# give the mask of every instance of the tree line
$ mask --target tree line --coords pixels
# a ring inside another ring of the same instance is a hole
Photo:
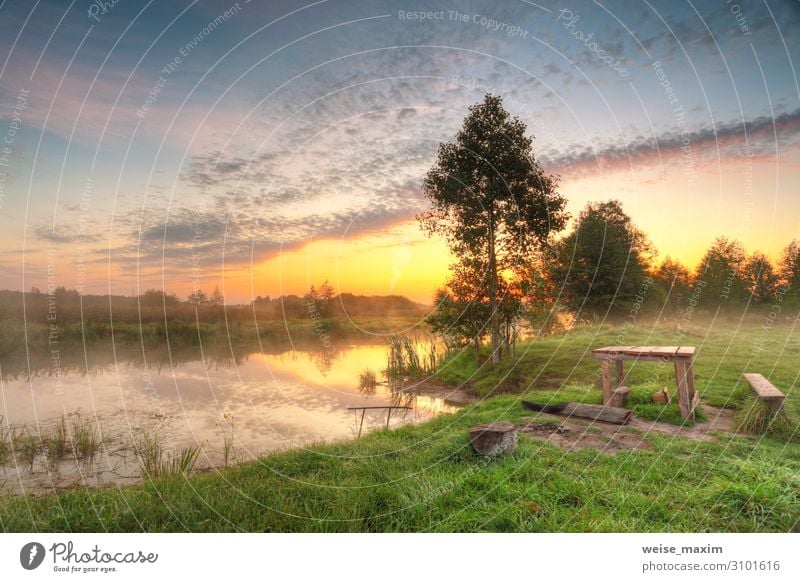
[[[741,243],[724,237],[716,239],[693,271],[670,256],[659,262],[654,245],[625,212],[619,200],[589,203],[577,216],[570,232],[562,235],[571,217],[565,211],[567,200],[558,193],[558,176],[547,175],[536,161],[524,123],[504,110],[500,96],[487,95],[483,101],[471,107],[453,143],[440,144],[436,161],[422,184],[431,208],[417,217],[425,233],[444,236],[455,259],[448,282],[434,294],[434,310],[427,320],[431,327],[454,344],[473,345],[479,359],[484,340],[489,339],[493,364],[512,351],[521,324],[528,323],[541,330],[565,320],[611,320],[643,314],[674,316],[684,312],[730,310],[769,305],[771,309],[800,304],[800,244],[793,240],[775,265],[761,252],[748,254]]]
[[[27,322],[50,325],[64,325],[85,322],[103,323],[120,322],[126,323],[201,322],[271,320],[298,320],[345,319],[351,317],[424,317],[428,309],[404,297],[395,295],[381,296],[368,296],[345,293],[337,294],[327,280],[318,287],[312,285],[308,293],[301,296],[292,294],[275,297],[258,296],[250,304],[226,305],[223,294],[217,287],[210,294],[197,289],[182,300],[177,294],[159,289],[148,289],[136,296],[80,294],[77,290],[60,286],[53,289],[52,293],[42,291],[35,287],[28,292],[0,290],[0,322],[23,323],[23,313]]]

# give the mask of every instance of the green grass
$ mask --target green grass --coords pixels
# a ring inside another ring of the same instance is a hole
[[[557,447],[522,435],[515,453],[490,461],[475,455],[468,444],[468,427],[498,419],[520,422],[528,413],[519,406],[518,397],[506,395],[470,406],[455,415],[444,415],[422,425],[372,433],[355,441],[278,453],[224,471],[190,477],[173,475],[124,489],[75,490],[38,499],[13,497],[0,498],[0,528],[9,531],[585,531],[798,531],[800,516],[800,450],[774,440],[731,437],[717,444],[651,436],[652,448],[609,456],[590,450],[568,453]]]
[[[777,324],[767,329],[763,326],[763,317],[753,316],[741,323],[737,320],[700,321],[682,326],[675,322],[658,324],[578,326],[567,333],[543,337],[517,345],[517,357],[504,360],[498,367],[492,367],[487,355],[479,365],[472,349],[466,349],[442,363],[436,375],[440,381],[456,386],[471,388],[482,396],[506,393],[519,393],[537,389],[552,390],[566,386],[598,386],[600,368],[599,363],[591,354],[591,349],[608,345],[674,345],[695,346],[697,350],[694,363],[695,385],[704,403],[720,407],[737,408],[741,406],[741,393],[747,386],[741,375],[745,372],[760,372],[787,395],[786,408],[795,423],[800,416],[800,397],[791,397],[798,378],[798,355],[800,351],[800,333],[793,332],[790,322]],[[626,384],[633,389],[631,400],[636,413],[645,418],[680,422],[673,366],[656,362],[625,362]],[[649,403],[650,393],[667,386],[674,402],[666,407]]]

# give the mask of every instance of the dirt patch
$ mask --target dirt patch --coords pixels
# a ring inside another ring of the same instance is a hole
[[[708,421],[684,427],[634,417],[627,425],[617,425],[571,417],[539,413],[535,420],[532,416],[526,424],[517,427],[521,432],[534,439],[549,442],[570,451],[591,448],[606,454],[613,455],[620,451],[638,450],[652,448],[647,436],[653,433],[662,434],[699,441],[716,440],[715,433],[730,433],[732,421],[735,411],[703,405],[703,409]],[[542,418],[552,418],[555,422],[537,422]]]

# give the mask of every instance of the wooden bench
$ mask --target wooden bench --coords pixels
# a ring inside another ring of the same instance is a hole
[[[763,375],[756,373],[744,373],[743,375],[753,390],[762,401],[770,407],[775,414],[780,413],[783,409],[785,395],[766,379]]]

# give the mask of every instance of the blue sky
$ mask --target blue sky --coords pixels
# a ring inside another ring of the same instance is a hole
[[[452,139],[469,107],[487,92],[502,94],[507,108],[528,124],[540,162],[550,171],[560,173],[574,213],[589,200],[617,197],[660,248],[690,263],[716,235],[727,234],[774,254],[800,232],[797,151],[800,132],[800,90],[797,79],[800,6],[795,2],[477,2],[454,0],[447,2],[137,2],[122,0],[102,11],[92,1],[67,2],[4,1],[0,6],[0,137],[18,117],[0,203],[3,249],[0,287],[25,288],[46,280],[48,247],[59,256],[58,281],[74,287],[78,262],[89,273],[88,290],[128,292],[137,287],[162,286],[183,290],[201,255],[204,286],[224,281],[228,273],[273,294],[275,274],[253,284],[252,270],[285,253],[299,252],[315,240],[351,240],[374,237],[374,245],[427,248],[407,227],[424,205],[419,186],[440,142]],[[229,286],[238,300],[250,299],[242,282]],[[359,280],[340,281],[343,290],[358,290]],[[25,91],[25,108],[19,109],[20,91]]]

